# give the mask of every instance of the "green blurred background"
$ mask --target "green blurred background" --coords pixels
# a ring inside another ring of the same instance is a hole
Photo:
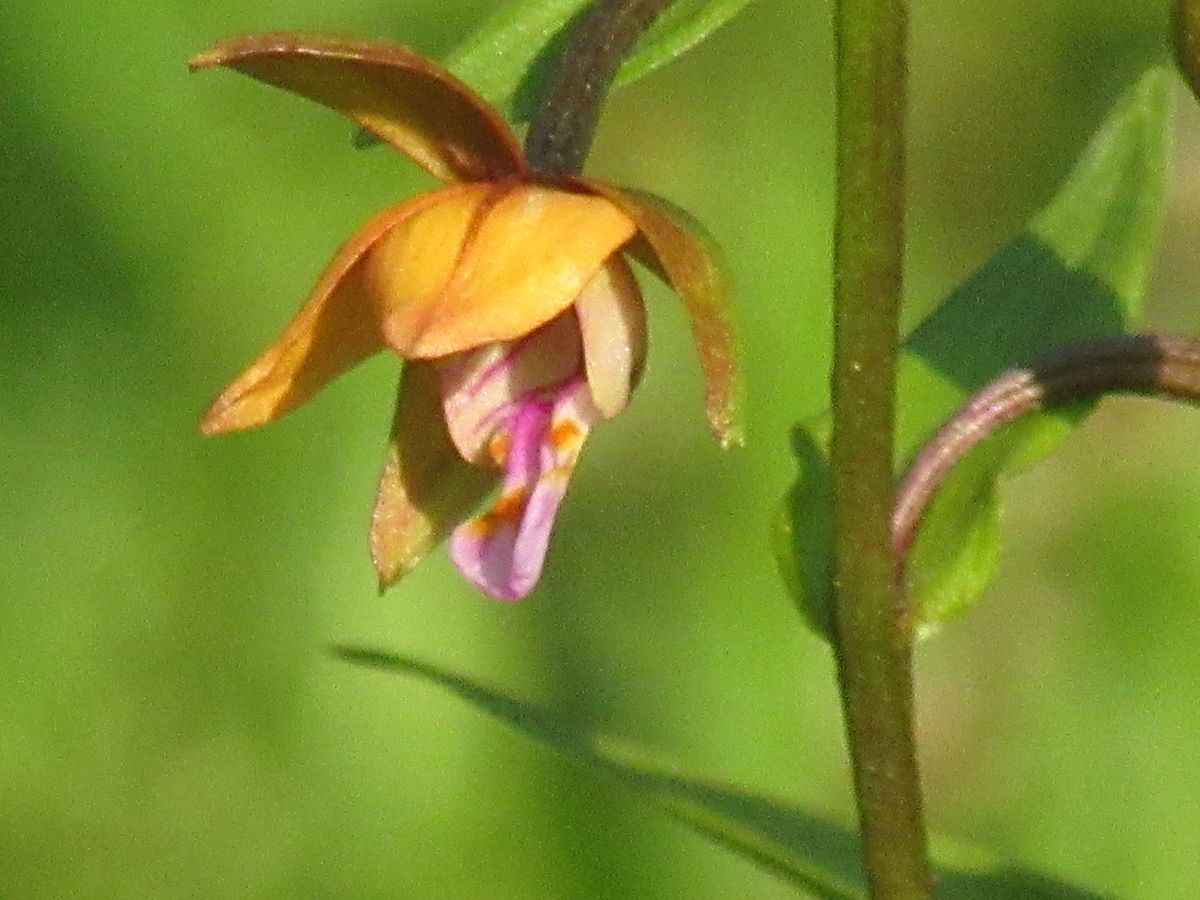
[[[331,641],[370,644],[435,660],[676,757],[685,764],[850,821],[851,811],[829,655],[792,611],[767,553],[767,523],[789,479],[788,424],[823,407],[828,324],[831,98],[828,3],[761,0],[693,55],[618,96],[607,113],[590,172],[664,193],[700,216],[727,248],[735,275],[750,387],[748,448],[722,455],[706,436],[682,314],[666,290],[649,288],[654,347],[643,388],[629,413],[594,436],[566,505],[541,589],[515,607],[483,600],[459,582],[441,551],[386,598],[376,597],[364,540],[397,365],[376,358],[284,422],[257,433],[201,440],[194,427],[201,408],[281,328],[339,242],[370,214],[427,184],[390,150],[352,151],[346,122],[320,108],[230,73],[187,74],[184,59],[218,38],[259,29],[334,30],[395,39],[440,55],[496,4],[482,0],[232,0],[0,5],[0,134],[3,516],[0,527],[0,897],[705,898],[792,896],[771,876],[432,688],[330,659]],[[1200,443],[1193,414],[1127,401],[1110,405],[1060,453],[1008,489],[1010,544],[987,602],[920,652],[920,721],[932,826],[1105,891],[1144,899],[1191,896],[1200,874],[1199,656],[1194,651],[1200,571]],[[1046,200],[1114,95],[1164,48],[1166,4],[1147,0],[955,0],[914,10],[910,314],[927,309]],[[1170,205],[1148,318],[1175,331],[1197,331],[1200,118],[1183,92]]]

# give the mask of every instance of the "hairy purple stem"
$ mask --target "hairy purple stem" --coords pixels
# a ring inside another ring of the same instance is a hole
[[[927,509],[952,468],[976,446],[1007,424],[1031,412],[1058,407],[1112,393],[1131,393],[1200,404],[1200,340],[1148,335],[1124,335],[1060,347],[1025,367],[1008,370],[975,394],[938,431],[918,454],[899,486],[892,516],[892,537],[897,583],[903,586],[906,564]]]
[[[549,74],[525,140],[525,153],[531,168],[541,176],[556,177],[578,174],[589,151],[606,95],[621,63],[638,38],[674,0],[596,0],[574,24],[562,52]]]

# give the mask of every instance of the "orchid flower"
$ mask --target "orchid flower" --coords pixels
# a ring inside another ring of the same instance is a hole
[[[449,185],[400,203],[377,214],[345,243],[324,271],[304,306],[278,339],[214,401],[200,424],[206,435],[247,429],[276,420],[368,356],[388,348],[405,361],[386,462],[373,513],[370,547],[382,590],[402,577],[435,545],[449,536],[451,557],[467,579],[492,596],[513,601],[530,593],[540,575],[555,517],[586,437],[596,424],[624,410],[639,376],[646,350],[645,312],[639,288],[624,254],[634,255],[678,291],[688,313],[706,384],[708,423],[723,446],[741,440],[736,415],[736,363],[722,280],[709,244],[686,215],[659,198],[575,177],[550,181],[532,172],[510,127],[486,102],[446,70],[410,50],[394,45],[286,34],[262,34],[223,41],[190,60],[191,69],[225,66],[317,101],[347,116]],[[499,492],[485,512],[475,515],[499,484]]]

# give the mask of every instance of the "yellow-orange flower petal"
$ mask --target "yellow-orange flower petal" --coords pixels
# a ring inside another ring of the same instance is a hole
[[[275,420],[306,400],[327,383],[384,346],[377,309],[368,296],[362,276],[364,254],[391,229],[430,206],[444,195],[480,192],[479,186],[465,185],[423,195],[380,213],[358,232],[340,249],[317,283],[305,304],[280,337],[213,402],[199,426],[206,435],[248,429]]]
[[[726,281],[721,269],[719,249],[690,215],[662,198],[600,183],[581,182],[619,207],[634,221],[649,251],[647,261],[680,295],[689,318],[706,385],[706,410],[711,430],[723,446],[743,443],[740,404],[740,382],[733,325],[728,309]]]
[[[409,572],[431,548],[447,537],[456,525],[471,515],[498,480],[498,474],[472,465],[461,458],[451,442],[443,417],[437,372],[431,362],[416,361],[405,364],[385,465],[373,511],[370,544],[381,591]]]
[[[386,329],[386,322],[402,308],[412,319],[433,314],[429,311],[442,298],[462,255],[472,229],[482,213],[506,188],[485,182],[437,192],[431,203],[377,243],[364,260],[363,273],[381,329]],[[393,349],[405,354],[393,343]]]
[[[489,179],[526,172],[523,157],[511,129],[487,103],[448,71],[408,49],[387,43],[291,33],[268,33],[242,36],[220,42],[189,60],[192,69],[220,66],[231,67],[267,83],[299,94],[340,112],[411,157],[431,174],[445,181]]]
[[[472,200],[459,196],[412,219],[386,236],[367,258],[366,275],[386,311],[383,328],[387,344],[404,357],[438,357],[476,347],[489,342],[510,340],[528,333],[566,309],[605,261],[636,233],[633,220],[605,198],[525,183],[499,188],[485,201],[468,210]],[[434,269],[440,275],[447,262],[450,247],[461,238],[461,250],[442,290],[431,291]]]

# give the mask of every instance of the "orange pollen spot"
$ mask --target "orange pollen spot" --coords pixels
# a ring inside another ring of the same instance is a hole
[[[493,461],[498,467],[503,468],[506,464],[511,443],[511,438],[507,431],[496,431],[489,441],[488,450],[490,456]]]
[[[556,453],[575,445],[582,441],[583,434],[582,430],[574,420],[564,419],[554,423],[549,436],[550,442]]]
[[[474,536],[480,540],[486,540],[501,527],[521,520],[529,498],[529,487],[516,487],[512,490],[502,493],[494,506],[483,515],[474,517],[466,526]]]
[[[492,509],[472,521],[469,525],[477,538],[485,539],[503,525],[518,522],[524,513],[529,494],[527,488],[516,488],[501,495]]]
[[[485,540],[494,532],[494,525],[489,516],[485,514],[474,519],[465,524],[465,528],[469,531],[472,536],[478,540]]]
[[[519,519],[523,513],[529,494],[528,488],[516,488],[503,494],[489,513],[489,517],[494,519],[511,521]]]
[[[556,466],[549,470],[544,477],[545,480],[568,481],[573,473],[574,469],[573,465],[567,464],[562,464]]]

